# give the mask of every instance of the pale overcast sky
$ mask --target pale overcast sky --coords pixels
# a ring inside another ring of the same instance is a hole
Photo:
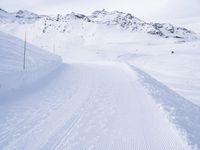
[[[104,8],[108,10],[117,10],[131,13],[140,18],[145,19],[153,19],[151,18],[157,19],[162,18],[191,17],[200,16],[200,0],[97,0],[43,0],[0,0],[0,8],[10,11],[16,11],[20,9],[26,9],[37,13],[48,14],[55,14],[60,13],[64,14],[72,11],[76,12],[89,14],[95,10],[100,10]]]

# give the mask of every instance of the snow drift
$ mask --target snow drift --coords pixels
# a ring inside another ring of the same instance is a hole
[[[35,81],[49,73],[61,63],[61,58],[43,50],[36,47],[30,44],[27,44],[26,64],[26,68],[27,69],[23,70],[23,60],[24,42],[21,40],[1,32],[0,33],[0,93],[14,88],[18,88],[23,85],[28,84]]]

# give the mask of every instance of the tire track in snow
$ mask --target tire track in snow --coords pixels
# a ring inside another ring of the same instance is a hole
[[[100,77],[96,75],[93,76],[96,76],[94,81],[92,85],[93,89],[83,105],[82,105],[78,111],[79,113],[79,118],[69,131],[67,130],[67,131],[62,138],[58,140],[57,145],[52,148],[49,148],[53,146],[46,147],[43,149],[89,149],[93,147],[98,140],[101,134],[105,132],[106,132],[106,123],[108,122],[108,118],[114,114],[112,113],[114,113],[112,109],[114,105],[113,103],[109,104],[110,103],[109,98],[110,94],[109,93],[110,87],[107,89],[109,89],[107,93],[106,94],[104,90],[101,90],[105,88],[104,84],[98,84],[100,83],[95,81]],[[84,141],[84,137],[88,135],[90,133],[96,133],[94,137],[89,137],[91,141]],[[79,130],[82,134],[84,132],[85,135],[80,135],[76,134]],[[98,130],[101,132],[97,132],[93,130]],[[85,145],[80,146],[82,142]],[[54,137],[55,140],[58,137]],[[100,122],[97,121],[100,120]],[[108,112],[106,113],[103,112]],[[63,130],[62,128],[61,131]]]
[[[26,96],[30,96],[34,96],[34,92],[35,93],[39,94],[43,93],[39,90],[49,85],[48,83],[47,85],[47,79],[51,78],[51,79],[55,79],[54,81],[61,76],[62,76],[62,69],[67,66],[61,65],[60,67],[51,73],[51,75],[45,77],[46,79],[42,79],[39,81],[30,86],[26,87],[25,91],[20,89],[12,92],[12,94],[5,95],[1,95],[1,99],[4,101],[8,102],[12,101],[12,103],[8,103],[8,104],[4,103],[1,106],[1,114],[6,116],[5,119],[2,117],[0,118],[5,120],[5,121],[4,125],[0,124],[1,129],[5,129],[4,130],[0,130],[0,148],[2,144],[3,145],[7,145],[12,139],[18,138],[21,134],[26,132],[36,124],[40,121],[38,117],[40,113],[41,109],[36,109],[35,107],[40,107],[40,102],[42,106],[43,104],[44,106],[47,101],[45,99],[45,95],[42,96],[44,97],[39,97],[44,100],[42,101],[38,101],[37,105],[35,106],[33,101],[28,102],[30,103],[25,103],[30,99]],[[41,81],[46,84],[45,84],[40,87],[38,87],[38,86]],[[27,99],[24,103],[23,99]],[[29,117],[25,117],[28,113]],[[41,119],[45,118],[41,115]],[[6,111],[2,113],[2,110]],[[30,91],[31,92],[33,93],[30,95]],[[7,105],[11,105],[12,106],[7,106]],[[29,126],[24,126],[24,125],[28,125]],[[3,109],[6,108],[7,110]],[[48,113],[48,109],[47,112],[45,113]],[[23,109],[25,108],[26,110]]]
[[[66,82],[66,86],[62,87],[61,88],[56,86],[56,84],[52,83],[53,87],[47,90],[45,89],[41,89],[41,92],[36,93],[36,96],[32,95],[31,98],[34,99],[35,97],[36,101],[38,98],[41,99],[41,105],[42,107],[38,109],[35,108],[33,112],[34,116],[30,116],[26,121],[27,117],[23,119],[25,121],[19,124],[15,124],[13,129],[10,131],[12,131],[11,135],[7,135],[8,137],[7,141],[9,142],[10,146],[14,146],[17,147],[17,142],[19,143],[20,139],[22,144],[24,142],[21,140],[27,141],[35,140],[33,136],[29,136],[26,140],[25,139],[29,134],[33,134],[34,136],[34,130],[40,127],[41,124],[45,124],[45,120],[48,120],[49,116],[51,117],[51,115],[53,116],[58,110],[63,108],[63,104],[67,103],[67,105],[70,105],[70,102],[71,98],[69,98],[74,96],[76,92],[81,93],[80,85],[77,89],[77,85],[76,83],[74,88],[73,89],[73,84],[70,85],[70,92],[64,92],[68,89],[67,88],[69,82],[67,80]],[[70,72],[70,68],[66,67],[68,68],[63,68],[62,74],[60,77],[62,83],[66,80],[64,80]],[[39,98],[38,96],[43,96],[43,95],[48,97],[48,102],[52,102],[44,105],[45,99],[41,97]],[[83,78],[86,76],[83,74],[78,74],[83,77],[80,81],[79,83],[84,82],[81,84],[85,84],[85,80]],[[49,114],[46,109],[49,105],[52,105],[52,106],[56,105],[57,106],[53,108],[50,106]],[[29,126],[24,132],[23,130],[23,124]],[[19,133],[17,132],[21,133],[21,135],[17,135],[16,139],[15,137],[15,133]],[[46,116],[41,118],[41,117],[45,112]],[[2,146],[3,146],[7,145],[6,144],[5,142]],[[72,68],[71,72],[73,72],[74,72]],[[77,83],[78,79],[75,79]],[[54,94],[56,94],[56,97],[54,97]],[[65,109],[68,108],[66,105]],[[59,82],[57,84],[60,86]],[[73,73],[73,77],[75,77]],[[56,81],[58,82],[57,78]],[[70,83],[72,83],[71,80]],[[25,109],[27,109],[26,106]]]
[[[72,131],[74,127],[78,125],[78,123],[82,117],[85,112],[85,110],[87,107],[87,105],[89,105],[91,101],[89,100],[87,100],[87,96],[84,102],[83,100],[83,104],[79,107],[75,113],[71,118],[69,121],[67,121],[66,125],[60,129],[56,135],[52,135],[54,136],[50,139],[49,138],[49,142],[44,145],[42,149],[57,149],[62,146],[65,140],[70,136],[71,132]],[[93,91],[91,88],[89,93],[91,93]],[[93,87],[95,86],[90,86]],[[82,85],[84,85],[83,83]],[[53,143],[55,144],[52,144]]]

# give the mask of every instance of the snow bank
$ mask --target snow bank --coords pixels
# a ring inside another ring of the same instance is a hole
[[[21,40],[1,32],[0,33],[0,93],[13,89],[19,88],[20,87],[31,83],[43,77],[52,71],[59,65],[60,65],[62,61],[60,57],[56,56],[36,47],[32,45],[28,44],[27,43],[26,64],[26,68],[27,69],[23,70],[23,60],[24,42]]]
[[[161,104],[161,107],[168,112],[169,112],[171,121],[174,122],[177,127],[182,133],[186,135],[187,139],[194,148],[195,149],[196,149],[200,148],[200,128],[199,124],[200,120],[200,108],[199,106],[192,103],[179,95],[160,82],[156,80],[149,75],[143,71],[135,67],[130,65],[131,68],[138,73],[138,77],[139,77],[141,82],[143,85],[148,91],[151,96],[156,100],[158,104]]]

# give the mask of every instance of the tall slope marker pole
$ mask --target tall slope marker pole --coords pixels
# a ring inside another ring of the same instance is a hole
[[[26,33],[25,31],[25,35],[24,48],[24,52],[23,65],[23,70],[25,70],[26,66],[26,44],[27,46],[26,41]]]

